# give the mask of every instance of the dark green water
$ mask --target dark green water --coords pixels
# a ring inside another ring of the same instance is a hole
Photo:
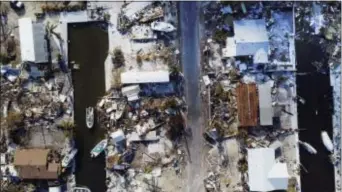
[[[108,36],[107,32],[99,27],[99,23],[81,23],[77,24],[69,24],[68,30],[69,48],[68,47],[69,62],[74,61],[80,65],[80,70],[73,72],[74,97],[75,117],[75,121],[77,126],[76,135],[76,144],[79,151],[76,158],[76,179],[77,185],[84,185],[90,188],[92,192],[106,192],[105,179],[105,162],[104,153],[95,159],[90,159],[90,151],[104,136],[104,130],[100,130],[99,126],[95,123],[93,128],[90,130],[86,127],[85,120],[85,109],[89,106],[95,106],[99,98],[105,93],[104,62],[107,56],[108,48]]]

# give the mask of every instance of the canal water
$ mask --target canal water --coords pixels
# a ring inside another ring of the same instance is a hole
[[[301,129],[306,129],[299,133],[300,140],[310,143],[319,153],[316,155],[309,154],[306,150],[300,147],[300,159],[301,163],[305,168],[301,168],[301,174],[302,192],[335,192],[334,179],[334,170],[333,166],[329,161],[329,154],[322,142],[321,135],[321,131],[323,130],[327,131],[332,140],[332,111],[333,107],[332,92],[332,88],[330,84],[329,72],[328,68],[327,59],[322,49],[318,44],[319,41],[311,41],[311,43],[298,40],[296,43],[297,69],[297,73],[309,73],[306,75],[297,75],[297,94],[305,99],[305,104],[298,103],[298,127]],[[315,61],[319,61],[323,62],[323,67],[321,71],[317,73],[317,68],[311,64]],[[313,36],[312,38],[318,38]]]
[[[85,109],[89,106],[95,106],[98,100],[105,92],[105,85],[104,62],[107,56],[108,48],[108,35],[106,31],[101,28],[99,23],[74,23],[68,25],[69,53],[69,62],[73,61],[80,65],[80,69],[73,72],[74,96],[75,119],[76,127],[76,146],[79,151],[76,158],[76,179],[77,185],[89,187],[92,192],[106,192],[105,179],[105,159],[103,154],[94,159],[90,159],[90,151],[100,140],[104,138],[104,132],[95,122],[94,127],[90,130],[86,127],[85,120]]]

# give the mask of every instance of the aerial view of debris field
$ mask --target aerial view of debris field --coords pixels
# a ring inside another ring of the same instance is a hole
[[[341,175],[341,2],[337,1],[191,1],[0,1],[0,145],[1,191],[8,192],[169,192],[226,192],[273,191],[296,192],[342,192]]]

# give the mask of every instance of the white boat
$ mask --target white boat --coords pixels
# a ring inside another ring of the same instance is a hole
[[[162,22],[154,21],[156,22],[152,22],[151,25],[152,30],[156,31],[167,32],[172,32],[176,30],[176,29],[172,24],[164,22]]]
[[[61,163],[62,167],[67,167],[70,163],[73,158],[74,160],[74,158],[76,155],[78,151],[77,149],[73,149],[73,151],[72,149],[70,153],[69,153],[63,158]]]
[[[101,108],[103,107],[105,103],[105,99],[100,99],[102,100],[98,103],[98,107]]]
[[[91,190],[89,188],[85,187],[74,187],[72,190],[72,192],[91,192]]]
[[[86,108],[86,124],[89,129],[93,127],[94,123],[94,109],[93,107],[90,107]]]
[[[98,156],[99,154],[103,152],[106,147],[108,142],[107,139],[104,139],[102,140],[92,149],[90,153],[91,153],[91,157],[94,158]]]
[[[333,144],[329,136],[328,137],[328,133],[326,131],[322,131],[321,133],[321,137],[324,145],[327,149],[329,152],[333,152]]]
[[[308,143],[306,142],[299,141],[300,145],[301,143],[302,145],[309,153],[313,154],[317,154],[317,150],[312,146]]]

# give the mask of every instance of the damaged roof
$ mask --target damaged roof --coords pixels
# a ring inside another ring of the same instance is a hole
[[[244,20],[234,21],[233,26],[234,24],[234,37],[228,37],[226,41],[227,41],[226,46],[223,50],[223,57],[248,56],[253,56],[255,63],[268,63],[269,42],[268,35],[266,28],[266,23],[264,19],[258,19],[256,20]]]
[[[18,172],[19,177],[22,179],[57,179],[58,177],[60,166],[58,163],[48,163],[48,155],[50,151],[50,149],[20,149],[15,151],[14,157],[14,161],[13,163]]]
[[[244,84],[242,83],[237,86],[236,90],[237,94],[238,115],[239,125],[241,127],[252,126],[256,126],[258,122],[258,100],[257,89],[255,84]]]

